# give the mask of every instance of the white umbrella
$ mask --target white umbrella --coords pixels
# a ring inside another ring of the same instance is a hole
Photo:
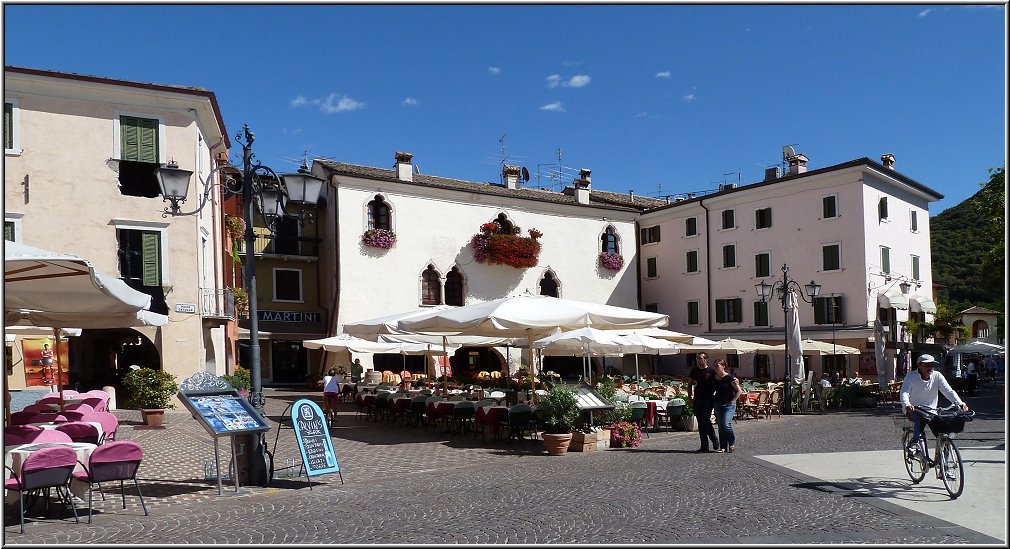
[[[635,334],[680,344],[692,345],[715,344],[715,341],[685,333],[653,327],[648,328],[634,329],[624,329],[612,330],[620,335],[627,336]]]
[[[874,319],[875,356],[876,368],[878,377],[878,381],[882,387],[886,387],[888,379],[888,369],[885,364],[886,360],[885,337],[883,326],[879,319]]]
[[[89,261],[76,255],[53,252],[14,242],[4,242],[4,320],[6,325],[45,326],[53,328],[56,343],[55,356],[60,357],[58,329],[67,327],[80,328],[114,328],[140,326],[161,326],[168,322],[167,316],[150,312],[151,296],[133,289],[121,280],[96,271]],[[57,383],[62,406],[62,375],[56,375]],[[57,372],[62,372],[62,366],[57,362]]]
[[[793,374],[796,379],[801,382],[805,379],[802,338],[800,326],[798,303],[798,299],[795,291],[790,290],[787,301],[786,322],[786,352],[787,358],[791,357],[795,365],[795,369]]]
[[[641,346],[643,350],[635,353],[636,379],[640,379],[639,368],[638,354],[647,354],[664,355],[677,354],[681,352],[682,346],[672,342],[643,334],[636,332],[624,336],[629,342]]]
[[[526,293],[518,296],[513,296],[438,312],[398,322],[397,326],[399,330],[447,335],[478,335],[516,337],[524,337],[531,342],[534,338],[547,336],[556,329],[571,330],[586,327],[602,329],[628,329],[666,326],[670,320],[667,315],[626,308]]]
[[[952,348],[949,352],[958,353],[975,353],[997,355],[1005,354],[1005,347],[1000,345],[981,341],[974,341],[969,343],[963,344]]]
[[[813,354],[821,356],[828,355],[858,355],[862,352],[858,348],[827,342],[810,339],[803,339],[802,344],[803,354]],[[772,347],[768,350],[785,351],[785,345],[781,344]]]
[[[587,364],[590,356],[620,356],[629,352],[640,352],[645,349],[641,346],[630,342],[624,337],[610,331],[599,330],[591,327],[586,327],[564,332],[558,330],[550,336],[537,340],[532,344],[532,348],[539,349],[546,355],[571,355],[584,357],[584,373],[588,373],[589,382],[591,383],[591,373]]]
[[[714,345],[682,345],[680,350],[702,350],[714,352],[722,352],[726,354],[753,354],[759,351],[769,351],[774,347],[764,344],[731,338],[726,338],[721,340],[716,341]]]

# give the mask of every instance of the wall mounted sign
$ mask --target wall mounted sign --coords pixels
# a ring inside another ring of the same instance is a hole
[[[196,313],[196,306],[197,305],[193,304],[180,303],[175,305],[175,312],[182,313]]]
[[[280,311],[264,310],[260,309],[258,311],[258,319],[261,321],[286,322],[309,323],[317,323],[321,322],[322,317],[320,312],[292,311]]]
[[[323,412],[315,402],[307,399],[300,399],[293,404],[291,414],[292,423],[307,476],[312,476],[340,471],[339,467]]]

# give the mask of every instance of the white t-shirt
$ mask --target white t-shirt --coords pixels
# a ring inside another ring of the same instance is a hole
[[[963,402],[940,372],[933,370],[928,380],[923,380],[916,368],[904,377],[900,391],[900,402],[903,407],[910,405],[933,408],[937,408],[938,402],[938,392],[942,392],[952,403],[960,406]]]
[[[967,372],[969,375],[978,373],[977,372],[977,368],[976,364],[972,361],[967,365]]]
[[[826,387],[831,387],[831,384],[829,380],[827,379],[822,378],[819,382],[821,386]]]
[[[324,386],[323,388],[323,392],[340,393],[338,376],[324,376],[323,381]]]

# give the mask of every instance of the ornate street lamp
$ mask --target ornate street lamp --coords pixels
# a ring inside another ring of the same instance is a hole
[[[254,206],[259,210],[265,225],[273,234],[277,220],[284,218],[296,219],[301,223],[312,216],[304,208],[317,203],[324,180],[311,175],[304,163],[297,173],[280,176],[272,169],[253,159],[252,146],[254,135],[246,124],[235,140],[243,146],[242,180],[237,181],[229,175],[220,184],[228,195],[242,195],[244,219],[246,227],[243,277],[249,304],[249,365],[252,386],[249,401],[260,414],[264,412],[263,405],[256,282],[255,234],[253,230]],[[225,165],[215,168],[202,183],[204,188],[200,204],[195,211],[181,212],[180,205],[187,199],[189,183],[193,172],[179,169],[173,161],[156,171],[164,200],[170,201],[170,206],[164,210],[163,216],[177,216],[194,215],[204,208],[215,184],[212,177],[215,173],[231,166]],[[250,482],[261,486],[267,483],[265,434],[254,435],[250,456]],[[298,213],[288,213],[287,206],[293,203],[299,206]]]
[[[762,302],[768,303],[776,290],[781,303],[785,321],[784,326],[784,335],[786,362],[786,375],[784,385],[784,405],[783,414],[791,415],[791,403],[792,359],[789,347],[788,322],[788,294],[791,289],[795,289],[797,293],[805,302],[813,304],[815,299],[820,295],[821,286],[813,281],[802,286],[794,280],[790,279],[788,275],[789,269],[785,263],[782,267],[782,278],[771,284],[763,282],[756,284],[755,288]]]

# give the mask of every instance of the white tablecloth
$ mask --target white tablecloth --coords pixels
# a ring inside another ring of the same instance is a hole
[[[10,467],[19,475],[25,458],[33,452],[46,447],[61,446],[68,446],[74,449],[77,454],[78,464],[74,471],[84,470],[80,463],[87,463],[90,456],[97,446],[89,443],[51,443],[32,443],[9,446],[5,446],[5,465],[4,480],[11,478],[11,472],[5,467]],[[71,491],[76,497],[86,500],[88,487],[87,483],[83,483],[73,479],[71,486]],[[15,504],[18,500],[18,492],[5,490],[5,502]]]

